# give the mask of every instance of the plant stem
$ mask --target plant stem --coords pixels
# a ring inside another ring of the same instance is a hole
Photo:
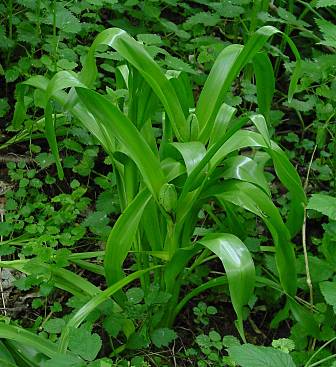
[[[9,0],[7,3],[8,19],[8,37],[12,42],[13,34],[13,0]],[[9,64],[11,57],[11,49],[8,50],[7,59],[7,64]]]
[[[315,365],[317,364],[315,364],[309,365],[309,363],[313,360],[315,356],[323,350],[326,346],[330,344],[334,341],[336,340],[336,337],[335,337],[331,339],[327,342],[322,345],[310,358],[306,363],[304,367],[311,367]],[[319,363],[322,361],[317,362]]]
[[[56,39],[57,35],[56,20],[56,0],[53,0],[53,31],[54,49],[53,61],[54,63],[54,71],[56,74],[57,70],[57,60],[56,62],[57,56],[56,58],[57,52],[57,44]]]
[[[5,300],[3,287],[2,280],[2,269],[0,266],[0,289],[2,302],[3,308],[3,313],[6,317],[7,315],[6,304]],[[1,224],[4,220],[4,208],[0,208],[0,214]],[[1,234],[0,239],[0,243],[1,245],[3,241],[3,237]],[[1,255],[0,257],[0,262],[1,260]]]
[[[306,275],[306,280],[309,290],[310,298],[309,296],[311,310],[313,307],[313,290],[311,278],[310,273],[308,256],[306,238],[306,221],[307,217],[306,212],[306,206],[304,209],[304,220],[302,228],[302,241],[304,256]],[[316,151],[317,145],[315,145],[309,164],[307,173],[304,185],[304,191],[306,192],[308,184],[309,176],[314,156]]]
[[[323,360],[321,360],[310,365],[309,367],[312,367],[317,366],[329,360],[336,358],[336,354],[334,354],[332,355],[327,357],[322,359]]]

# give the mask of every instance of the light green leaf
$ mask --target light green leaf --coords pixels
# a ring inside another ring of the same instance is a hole
[[[194,25],[201,24],[205,26],[214,26],[218,23],[220,19],[219,15],[215,13],[205,12],[200,12],[188,18],[186,22],[184,24],[184,28],[187,30],[191,29]]]
[[[236,346],[229,348],[229,354],[232,359],[242,367],[296,367],[290,355],[279,350],[274,349],[270,347],[260,347],[249,344],[245,344],[240,346]]]
[[[176,148],[179,151],[183,158],[184,162],[185,163],[188,175],[190,175],[193,170],[197,165],[204,157],[206,153],[206,150],[203,144],[195,141],[196,142],[176,143],[172,143],[172,146]]]
[[[102,340],[97,333],[91,334],[87,329],[83,328],[73,328],[71,332],[69,340],[69,349],[74,353],[80,356],[84,359],[88,361],[93,361],[96,357],[102,346]]]
[[[265,52],[260,52],[262,53],[257,53],[253,59],[253,66],[256,77],[257,96],[259,112],[264,115],[267,122],[269,122],[269,116],[272,104],[272,101],[275,90],[275,81],[272,63],[269,58]]]
[[[335,314],[336,312],[336,282],[325,281],[325,282],[320,283],[320,286],[321,292],[323,295],[327,303],[328,304],[333,306]]]
[[[79,32],[81,28],[81,24],[79,20],[73,15],[71,11],[70,11],[59,3],[56,3],[56,27],[60,29],[62,31],[70,33],[75,33]],[[49,24],[53,24],[53,13],[51,10],[49,13],[48,11],[48,15],[43,21],[43,23]]]
[[[88,89],[80,88],[75,88],[80,99],[101,125],[107,135],[114,136],[120,141],[132,160],[136,163],[148,187],[156,198],[165,180],[163,173],[161,169],[159,161],[143,137],[131,121],[114,105],[108,100],[101,95]]]
[[[47,321],[44,325],[44,330],[49,333],[56,334],[61,332],[63,327],[65,326],[65,322],[64,320],[59,318],[54,318],[56,319],[51,319]]]
[[[297,286],[296,284],[297,280],[294,248],[290,241],[290,237],[289,232],[282,220],[279,211],[270,198],[260,189],[256,186],[247,182],[233,180],[229,180],[221,184],[212,188],[209,194],[214,196],[221,200],[230,202],[252,212],[258,216],[264,221],[271,233],[275,244],[275,255],[277,267],[279,274],[281,283],[286,292],[291,295],[295,295]]]
[[[29,346],[51,358],[57,354],[57,345],[48,340],[22,328],[17,326],[8,325],[1,321],[0,326],[0,338],[12,340]]]
[[[175,339],[177,338],[177,334],[172,329],[166,328],[161,328],[154,330],[151,334],[151,339],[153,343],[157,348],[166,347]]]
[[[100,33],[95,40],[89,50],[84,67],[81,73],[81,81],[87,85],[91,85],[97,76],[97,69],[94,61],[94,57],[97,46],[101,44],[107,45],[113,48],[131,64],[137,69],[156,94],[161,101],[168,115],[175,133],[179,141],[187,140],[189,133],[185,117],[180,104],[173,87],[162,71],[159,66],[152,58],[146,50],[144,46],[131,37],[123,30],[116,28],[111,28]]]
[[[165,60],[165,64],[170,68],[174,70],[184,71],[184,72],[196,75],[197,74],[196,72],[191,66],[180,59],[172,56],[170,55],[166,55]]]
[[[106,244],[104,262],[104,266],[107,280],[109,285],[111,285],[115,282],[121,279],[124,275],[122,268],[122,265],[130,249],[139,225],[142,214],[151,197],[151,196],[147,190],[141,191],[120,216],[114,225]]]
[[[163,42],[162,41],[160,36],[156,34],[138,34],[137,37],[138,40],[146,44],[151,45],[162,45]]]
[[[231,234],[225,233],[217,233],[208,235],[198,242],[216,254],[222,262],[225,269],[228,281],[232,303],[237,315],[237,327],[241,336],[245,341],[243,329],[243,308],[248,302],[253,292],[255,281],[255,270],[251,254],[241,240],[237,237]]]
[[[80,358],[71,356],[67,353],[68,354],[60,354],[59,352],[59,354],[50,359],[42,364],[41,363],[41,367],[84,367],[87,365],[86,364],[83,360],[79,360],[79,359]]]
[[[336,25],[331,22],[327,21],[323,19],[316,19],[315,21],[323,35],[324,39],[319,43],[321,44],[330,47],[336,47]]]
[[[64,177],[64,174],[59,154],[58,146],[56,138],[55,130],[54,121],[53,122],[54,115],[52,112],[52,107],[50,102],[48,100],[48,102],[45,109],[45,134],[49,144],[50,148],[55,159],[57,170],[58,176],[61,181]]]
[[[336,6],[336,1],[334,0],[318,0],[316,6],[318,8],[323,7]]]
[[[253,183],[259,186],[270,196],[270,191],[267,180],[264,175],[263,168],[262,166],[257,164],[254,160],[248,157],[239,155],[235,157],[229,158],[223,161],[224,169],[222,175],[225,179],[233,178],[248,182]]]
[[[336,198],[329,195],[323,194],[313,194],[309,200],[308,202],[307,209],[310,209],[315,210],[327,216],[332,220],[336,220]]]

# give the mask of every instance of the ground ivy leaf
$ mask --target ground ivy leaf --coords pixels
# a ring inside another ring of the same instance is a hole
[[[325,282],[320,283],[320,286],[321,292],[323,295],[325,299],[328,304],[333,306],[335,314],[336,312],[336,282],[325,281]]]
[[[307,206],[307,209],[312,209],[317,211],[327,216],[332,220],[336,220],[336,198],[333,197],[328,195],[322,194],[313,194],[310,199]]]
[[[102,346],[102,342],[98,334],[92,334],[87,330],[83,328],[79,328],[77,329],[73,329],[70,336],[69,343],[69,348],[72,352],[77,354],[84,359],[89,361],[93,361],[96,357]]]
[[[231,358],[242,367],[296,367],[290,355],[281,351],[268,347],[259,347],[249,344],[243,344],[245,345],[231,347],[228,351]]]
[[[177,336],[175,332],[171,329],[167,328],[161,328],[154,330],[151,335],[151,339],[154,345],[159,348],[163,346],[168,346],[170,342],[172,342]]]

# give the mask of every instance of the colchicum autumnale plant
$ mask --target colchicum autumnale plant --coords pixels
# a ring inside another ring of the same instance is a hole
[[[92,266],[89,260],[102,255],[101,252],[72,254],[69,259],[87,269],[105,275],[108,288],[103,291],[86,280],[64,268],[51,270],[57,286],[77,296],[88,295],[92,298],[70,318],[62,333],[58,347],[32,335],[29,343],[48,357],[67,352],[71,329],[79,326],[93,310],[111,297],[119,309],[123,309],[125,298],[123,287],[139,277],[145,295],[153,284],[170,296],[157,315],[142,326],[142,334],[148,335],[155,330],[172,326],[177,315],[191,297],[215,285],[227,283],[233,306],[237,316],[236,326],[243,340],[243,307],[249,302],[256,281],[274,286],[286,295],[296,318],[305,311],[294,301],[297,289],[294,248],[291,240],[301,228],[306,200],[298,174],[280,147],[269,138],[268,122],[275,84],[272,65],[263,47],[268,39],[279,32],[275,27],[265,26],[256,31],[245,46],[234,44],[226,47],[219,55],[196,102],[186,73],[170,70],[164,72],[152,58],[143,46],[124,31],[116,28],[108,29],[99,34],[90,48],[82,72],[60,71],[50,79],[43,76],[32,77],[20,86],[14,122],[18,128],[24,117],[23,94],[28,85],[43,91],[45,107],[45,133],[57,163],[58,176],[62,179],[64,175],[57,145],[54,126],[61,110],[76,119],[98,139],[111,160],[116,180],[122,212],[109,235],[104,252],[104,267]],[[235,207],[240,207],[258,216],[266,225],[273,239],[275,260],[279,278],[278,283],[256,276],[251,254],[242,241],[245,237],[242,223],[235,213]],[[224,103],[224,97],[241,71],[248,64],[252,64],[256,80],[259,111],[255,114],[236,116],[236,109]],[[126,61],[115,69],[117,91],[107,88],[104,94],[94,91],[97,69],[95,61],[96,50],[102,46],[114,48]],[[181,288],[195,268],[209,259],[211,251],[219,257],[225,269],[226,276],[202,285],[181,299],[180,294]],[[208,201],[216,201],[228,219],[220,233],[213,232],[201,237],[195,235],[199,212]],[[273,164],[276,175],[289,192],[291,200],[289,215],[284,220],[272,200],[269,185],[264,175],[264,166],[269,159]],[[21,333],[16,326],[0,324],[0,336],[26,343],[25,331]],[[126,277],[122,265],[131,252],[134,256],[137,270]],[[1,262],[1,266],[13,267],[25,272],[25,265],[29,260]],[[295,72],[289,90],[289,100],[293,96],[296,84]],[[300,57],[293,43],[287,39],[296,58],[299,69]],[[126,324],[125,335],[131,335],[135,325]],[[242,154],[247,149],[252,150],[252,154]],[[127,94],[117,92],[127,89]]]

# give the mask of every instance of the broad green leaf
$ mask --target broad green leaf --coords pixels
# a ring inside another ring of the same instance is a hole
[[[53,273],[57,282],[58,279],[59,286],[70,284],[68,285],[75,289],[78,288],[82,295],[88,295],[92,296],[100,292],[100,289],[85,278],[65,268],[61,268],[51,267],[45,264],[40,265],[44,267]]]
[[[37,350],[25,344],[21,343],[17,341],[7,339],[7,340],[3,339],[3,343],[11,354],[15,361],[15,367],[19,366],[26,367],[40,367],[42,363],[50,359],[46,355],[42,354]],[[69,354],[68,358],[74,358],[78,363],[81,360],[76,356],[72,355],[71,357]],[[6,363],[3,365],[7,367]],[[12,365],[8,365],[9,367]],[[77,366],[80,367],[82,366]]]
[[[52,97],[65,109],[69,107],[72,114],[99,140],[106,151],[114,151],[114,143],[113,138],[105,134],[101,127],[87,110],[82,104],[78,103],[74,106],[68,104],[69,96],[65,92],[59,91],[53,94]],[[34,76],[23,83],[29,85],[42,90],[46,92],[50,81],[46,78],[41,76]]]
[[[213,129],[210,136],[209,147],[213,146],[213,145],[224,137],[228,128],[228,126],[230,122],[237,110],[235,108],[223,103],[219,109],[219,110],[215,119]]]
[[[71,293],[80,297],[87,296],[93,296],[100,292],[100,288],[97,287],[86,279],[64,268],[53,267],[47,264],[39,263],[38,262],[38,266],[45,269],[46,277],[48,277],[52,272],[55,282],[55,286],[59,288],[67,291]],[[30,274],[30,269],[28,268],[36,265],[29,264],[31,260],[24,260],[0,261],[0,266],[6,268],[12,268],[17,270],[26,274]]]
[[[95,79],[97,74],[97,69],[94,60],[94,55],[98,45],[103,44],[112,47],[141,73],[141,74],[154,91],[161,101],[169,117],[176,135],[180,141],[186,140],[189,135],[185,117],[178,99],[172,86],[158,65],[147,52],[145,47],[131,37],[123,30],[116,28],[111,28],[100,33],[95,40],[89,50],[84,67],[81,73],[81,81],[85,84],[90,86]]]
[[[58,174],[59,179],[63,179],[64,178],[64,174],[60,159],[56,137],[54,124],[53,119],[52,106],[50,102],[48,100],[45,110],[45,133],[50,147],[53,155],[54,155]]]
[[[132,123],[118,108],[105,98],[97,93],[84,88],[76,88],[77,93],[81,101],[102,125],[108,134],[115,137],[121,142],[131,158],[137,165],[148,187],[156,198],[161,187],[166,182],[158,160],[142,136],[137,129]]]
[[[288,231],[282,220],[278,210],[275,206],[272,201],[262,190],[250,183],[235,180],[231,180],[223,183],[210,189],[208,194],[217,197],[221,200],[230,202],[256,214],[264,221],[271,233],[275,244],[275,257],[281,283],[285,291],[291,295],[295,295],[297,286],[296,284],[297,280],[296,267],[294,248],[290,241],[290,236]]]
[[[161,328],[154,330],[151,334],[151,339],[153,343],[157,348],[166,347],[175,339],[177,338],[177,334],[172,329],[166,328]]]
[[[141,221],[141,225],[145,232],[147,240],[152,251],[147,251],[156,257],[166,256],[163,251],[164,239],[164,235],[161,226],[160,219],[160,214],[159,209],[154,199],[150,200],[145,209]]]
[[[325,7],[334,6],[336,5],[335,2],[335,0],[318,0],[316,6],[317,8],[321,7]]]
[[[313,194],[309,200],[307,205],[307,209],[310,209],[315,210],[327,216],[332,220],[336,220],[336,198],[329,195],[323,194]]]
[[[210,171],[214,169],[229,153],[245,148],[258,147],[264,148],[272,158],[276,173],[280,180],[290,193],[292,198],[291,210],[286,224],[292,236],[293,236],[302,228],[303,219],[304,205],[306,201],[306,197],[298,173],[288,159],[286,155],[277,144],[272,141],[270,150],[261,135],[252,131],[244,130],[240,130],[233,134],[213,155],[210,162]]]
[[[186,173],[186,168],[181,162],[177,161],[172,158],[167,158],[161,161],[161,167],[168,182],[169,182],[182,175]]]
[[[102,340],[97,333],[91,334],[87,329],[83,328],[74,328],[71,332],[69,340],[69,348],[73,353],[78,355],[84,359],[88,361],[93,361],[96,357],[100,350],[102,346]]]
[[[185,116],[189,116],[189,110],[194,107],[194,99],[192,87],[188,75],[184,72],[168,70],[166,76],[169,80],[172,85],[179,100]]]
[[[151,197],[150,193],[146,190],[141,191],[120,216],[114,225],[106,243],[104,262],[105,273],[108,284],[111,285],[122,278],[124,275],[122,268],[123,263],[131,247],[141,219],[143,212]]]
[[[191,29],[194,25],[201,24],[205,26],[210,26],[212,27],[216,25],[220,20],[220,16],[216,13],[204,12],[200,12],[195,14],[188,18],[184,24],[184,28],[187,30]]]
[[[203,142],[207,140],[212,129],[213,120],[217,112],[225,94],[229,89],[232,83],[238,75],[241,70],[249,61],[253,59],[256,54],[273,34],[280,32],[275,28],[270,26],[264,26],[255,32],[245,46],[235,45],[227,46],[221,53],[216,60],[202,91],[197,105],[196,112],[200,122],[201,130],[200,138]]]
[[[249,344],[245,344],[240,346],[234,346],[229,348],[228,351],[231,358],[242,367],[295,367],[292,357],[288,354],[270,347],[256,346]]]
[[[213,122],[216,115],[225,95],[229,89],[232,83],[246,64],[254,58],[258,51],[262,48],[269,38],[280,31],[272,26],[263,26],[252,35],[245,46],[237,45],[231,45],[226,47],[217,58],[210,72],[200,96],[196,109],[196,114],[199,120],[201,129],[200,138],[201,142],[206,142],[210,135],[213,126]],[[287,35],[283,34],[294,54],[297,61],[298,67],[300,63],[300,55],[291,39]],[[293,77],[289,89],[289,99],[291,99],[295,91],[297,81],[297,77]],[[293,73],[297,76],[297,70]]]
[[[39,366],[44,367],[83,367],[87,366],[85,362],[82,359],[78,360],[78,357],[73,357],[68,354],[69,353],[65,354],[58,353],[57,355],[43,363],[43,365],[40,364]]]
[[[80,80],[77,74],[73,72],[69,71],[60,71],[55,74],[48,84],[46,91],[46,97],[48,100],[59,91],[72,87],[81,87],[85,88],[85,86]]]
[[[336,25],[333,23],[323,19],[315,19],[315,21],[323,35],[324,39],[323,41],[319,42],[319,43],[329,47],[331,47],[335,48],[336,46]]]
[[[2,362],[4,366],[7,366],[8,363],[8,367],[16,366],[15,360],[14,359],[2,341],[0,341],[0,362]]]
[[[62,329],[65,325],[65,321],[63,319],[57,318],[52,318],[54,319],[49,319],[44,325],[44,330],[49,333],[54,334],[61,333]]]
[[[232,303],[237,315],[237,327],[241,336],[245,341],[243,327],[243,308],[248,302],[253,292],[255,281],[255,270],[252,258],[249,251],[239,238],[231,234],[225,233],[217,233],[208,235],[198,242],[216,254],[222,262],[226,272]]]
[[[332,306],[333,306],[334,311],[336,314],[336,282],[324,281],[326,282],[321,282],[320,285],[321,292],[325,299],[327,303],[328,304]]]
[[[265,52],[261,52],[256,54],[253,59],[253,65],[254,71],[256,78],[257,98],[258,102],[258,109],[261,114],[263,114],[267,122],[269,122],[269,114],[271,109],[272,101],[275,90],[275,81],[272,63],[271,63],[269,58]]]
[[[48,340],[22,328],[17,326],[12,325],[8,325],[1,321],[0,326],[0,338],[12,340],[24,344],[33,348],[39,352],[42,353],[51,358],[57,354],[57,345]]]
[[[299,323],[300,327],[305,331],[307,335],[310,335],[318,339],[320,336],[320,329],[318,324],[312,312],[294,300],[290,298],[288,298],[288,303],[295,320]]]
[[[238,179],[242,181],[246,181],[257,185],[263,189],[269,196],[270,194],[269,186],[263,171],[263,167],[259,165],[252,159],[248,157],[239,155],[235,157],[229,158],[223,161],[224,167],[223,171],[222,176],[227,179],[233,178]]]
[[[166,286],[167,293],[172,293],[176,286],[176,278],[180,275],[182,271],[187,265],[190,260],[201,248],[201,246],[197,245],[195,246],[183,247],[176,250],[173,256],[166,266],[165,269],[164,278]]]
[[[240,70],[236,61],[244,46],[236,45],[232,45],[225,48],[218,57],[212,68],[200,95],[196,108],[196,112],[200,125],[200,139],[202,142],[206,142],[210,135],[213,128],[213,121],[218,112],[220,106],[223,102],[224,95],[228,90],[232,82]],[[238,70],[237,70],[236,74],[234,70],[235,65]]]
[[[183,158],[187,171],[188,175],[190,175],[193,170],[204,157],[206,153],[206,150],[203,144],[197,141],[193,142],[177,143],[172,143],[171,145],[177,149],[179,151]]]
[[[262,115],[258,114],[257,114],[250,116],[250,119],[256,127],[258,131],[263,138],[267,146],[267,147],[271,148],[271,142],[267,125],[265,119]]]

